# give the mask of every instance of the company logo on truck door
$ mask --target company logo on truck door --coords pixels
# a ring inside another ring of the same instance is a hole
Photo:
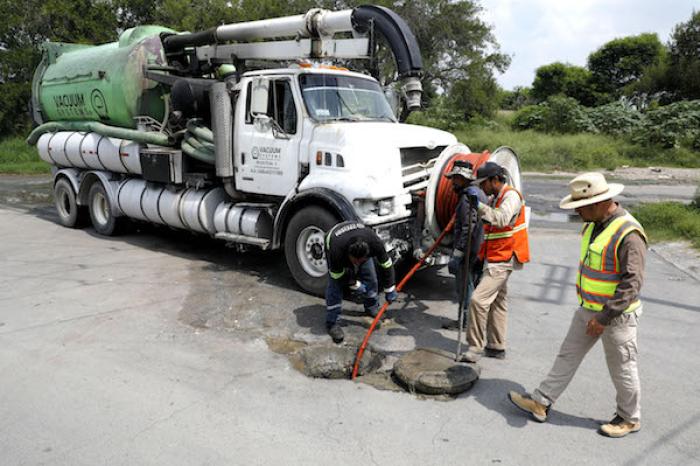
[[[281,148],[273,146],[254,146],[251,150],[251,155],[254,162],[254,166],[251,170],[252,173],[281,176],[283,173],[279,166],[281,159]]]

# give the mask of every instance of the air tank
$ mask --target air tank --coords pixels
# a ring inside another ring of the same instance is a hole
[[[223,188],[197,189],[192,188],[173,191],[160,184],[150,183],[138,178],[130,178],[120,183],[117,192],[117,201],[119,209],[125,215],[135,219],[168,225],[175,228],[181,228],[211,234],[216,234],[214,217],[218,206],[225,203],[228,198]]]
[[[140,161],[140,145],[132,141],[103,136],[93,132],[62,132],[46,133],[41,136],[37,143],[38,152],[41,159],[53,165],[60,167],[75,167],[89,169],[106,170],[118,173],[141,175],[142,171]]]
[[[75,44],[48,43],[43,46],[43,59],[35,73],[33,87],[35,106],[38,100],[41,113],[39,122],[75,120],[84,121],[100,121],[106,124],[130,128],[136,128],[135,116],[149,116],[159,121],[164,118],[166,107],[163,97],[165,91],[160,84],[146,78],[143,71],[145,65],[167,65],[159,33],[174,31],[158,26],[140,26],[124,31],[116,42],[95,46]]]

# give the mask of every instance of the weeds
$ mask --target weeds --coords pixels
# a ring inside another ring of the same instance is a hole
[[[36,147],[27,145],[23,137],[10,137],[0,141],[0,173],[11,174],[32,174],[49,173],[50,169],[50,165],[40,159]]]

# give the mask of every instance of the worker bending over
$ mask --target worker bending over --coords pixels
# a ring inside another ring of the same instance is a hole
[[[467,197],[472,206],[475,206],[481,219],[484,223],[484,238],[478,255],[484,264],[482,277],[473,294],[470,302],[467,335],[468,351],[461,356],[462,361],[477,362],[483,355],[500,359],[505,359],[507,322],[507,281],[513,270],[520,269],[524,263],[529,262],[529,249],[524,198],[518,190],[506,184],[506,173],[503,167],[493,162],[487,162],[478,169],[474,184],[480,187],[491,199],[489,203],[480,202],[476,194],[468,192]]]
[[[393,302],[397,297],[393,264],[385,249],[383,242],[373,230],[358,222],[349,221],[338,224],[331,229],[326,238],[326,253],[329,275],[326,296],[326,329],[335,343],[341,343],[344,338],[344,333],[338,322],[342,307],[343,291],[346,285],[357,296],[362,297],[365,311],[374,318],[378,313],[378,283],[375,262],[378,267],[386,301]]]
[[[647,237],[639,222],[611,199],[625,189],[622,184],[608,183],[601,173],[587,173],[574,178],[569,184],[570,194],[561,201],[560,208],[575,209],[584,222],[576,287],[580,307],[575,312],[567,334],[549,373],[532,395],[509,392],[509,398],[519,408],[529,413],[539,422],[545,422],[551,407],[567,387],[586,354],[602,336],[603,347],[609,372],[616,390],[616,413],[613,419],[600,427],[599,433],[611,437],[621,437],[640,430],[640,385],[637,362],[637,328],[642,309],[639,293],[643,282]]]

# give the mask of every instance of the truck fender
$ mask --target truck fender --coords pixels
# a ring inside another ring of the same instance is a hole
[[[276,249],[280,247],[283,234],[286,229],[286,225],[296,211],[306,206],[315,205],[323,206],[339,217],[341,221],[359,220],[355,211],[351,203],[344,197],[338,193],[326,188],[311,188],[301,192],[295,191],[284,200],[274,220],[272,249]]]
[[[53,179],[54,186],[58,180],[62,178],[66,178],[70,183],[72,187],[76,194],[77,200],[77,205],[83,205],[78,195],[80,188],[80,170],[73,168],[62,168],[57,170],[54,174]]]
[[[114,178],[114,174],[110,172],[95,170],[81,172],[80,187],[77,198],[80,205],[88,205],[88,193],[93,183],[97,182],[101,182],[104,186],[112,213],[116,217],[124,215],[118,207],[117,196],[117,190],[120,182]]]

